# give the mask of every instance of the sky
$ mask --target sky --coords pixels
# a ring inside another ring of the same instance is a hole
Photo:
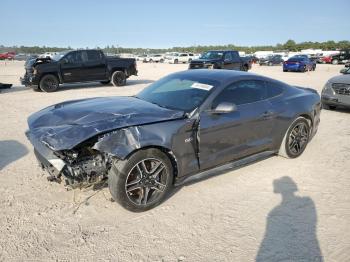
[[[174,1],[160,0],[52,0],[21,1],[17,0],[0,0],[0,45],[10,46],[17,45],[33,46],[31,45],[80,48],[89,48],[110,46],[154,48],[168,48],[176,46],[209,45],[221,45],[232,44],[245,46],[272,45],[286,42],[289,38],[299,42],[305,41],[350,40],[350,0],[310,0],[306,1],[300,0],[287,1],[279,0],[210,0],[178,0]]]

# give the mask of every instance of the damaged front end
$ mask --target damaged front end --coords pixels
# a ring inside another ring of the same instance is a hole
[[[69,189],[80,188],[84,188],[104,183],[107,178],[108,172],[111,166],[111,156],[93,149],[93,147],[95,140],[88,141],[71,150],[66,150],[54,151],[41,142],[36,140],[27,132],[28,137],[34,146],[34,152],[41,168],[48,173],[48,180],[52,182],[57,182],[59,183],[64,182],[66,187]]]

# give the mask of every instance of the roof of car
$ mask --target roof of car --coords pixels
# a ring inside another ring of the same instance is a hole
[[[232,70],[209,69],[195,69],[193,70],[187,70],[174,73],[183,76],[196,76],[202,78],[209,78],[220,82],[224,82],[232,80],[238,77],[245,77],[243,76],[250,77],[248,76],[259,78],[260,76],[255,74],[242,71]]]

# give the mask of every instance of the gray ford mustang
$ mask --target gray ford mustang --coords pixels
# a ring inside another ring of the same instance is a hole
[[[49,181],[64,181],[67,186],[75,188],[107,181],[112,197],[124,207],[132,211],[145,211],[161,203],[171,191],[172,186],[182,183],[190,176],[211,173],[216,167],[221,169],[248,163],[268,155],[279,154],[288,158],[294,158],[300,156],[317,130],[320,119],[321,104],[319,95],[312,89],[292,86],[269,78],[245,72],[203,69],[186,71],[172,74],[152,84],[134,97],[105,97],[70,101],[50,106],[28,117],[29,130],[25,133],[33,145],[35,154],[40,164],[49,174]]]

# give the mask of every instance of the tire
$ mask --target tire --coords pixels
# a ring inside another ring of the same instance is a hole
[[[111,80],[112,84],[117,87],[118,86],[124,86],[126,83],[126,76],[124,72],[120,71],[115,71],[112,75]]]
[[[283,72],[287,72],[289,70],[283,69]]]
[[[174,64],[178,64],[178,59],[175,59],[174,62]]]
[[[107,85],[112,81],[108,80],[106,81],[100,81],[100,83],[104,85]]]
[[[158,149],[151,148],[151,149],[140,150],[133,154],[127,159],[122,161],[120,160],[113,161],[108,177],[108,186],[113,199],[126,209],[135,212],[142,212],[154,208],[164,201],[172,189],[173,181],[173,167],[171,162],[167,155]],[[148,179],[151,177],[151,173],[144,172],[145,170],[150,171],[154,168],[157,171],[161,170],[154,178]],[[160,162],[161,166],[155,168]],[[151,167],[150,163],[154,163],[153,167]],[[141,173],[145,176],[141,179]],[[143,167],[142,163],[146,163]],[[156,191],[155,187],[159,188]],[[154,180],[153,182],[149,180]],[[144,195],[148,192],[146,196]]]
[[[273,65],[271,61],[270,63],[269,61],[268,66],[272,66]]]
[[[47,92],[54,92],[58,89],[59,85],[59,83],[58,79],[55,75],[49,74],[48,75],[44,75],[41,79],[39,83],[39,87],[42,91]]]
[[[249,70],[247,65],[243,65],[243,71],[248,72],[248,70]]]
[[[288,129],[284,137],[279,150],[278,154],[283,157],[288,158],[295,158],[300,156],[304,151],[309,141],[310,135],[310,126],[308,121],[303,117],[297,117],[299,118],[295,119]],[[300,127],[303,127],[304,133],[303,132],[295,134],[296,130],[299,130]],[[293,147],[293,143],[295,143],[295,146]],[[295,137],[294,139],[291,137]]]
[[[303,71],[303,73],[307,71],[307,69],[305,65],[301,71],[302,73]]]
[[[164,59],[160,59],[159,63],[160,61],[160,63],[164,63]]]
[[[153,63],[153,60],[151,59],[150,58],[149,63]]]
[[[336,108],[336,106],[332,105],[327,105],[329,104],[322,103],[322,108],[326,110],[335,110]]]
[[[188,58],[188,63],[191,63],[192,61],[191,57],[189,60]]]
[[[339,60],[337,59],[335,59],[330,62],[334,65],[337,65],[339,62]]]
[[[315,64],[312,68],[312,71],[315,71],[316,67],[316,66]]]

